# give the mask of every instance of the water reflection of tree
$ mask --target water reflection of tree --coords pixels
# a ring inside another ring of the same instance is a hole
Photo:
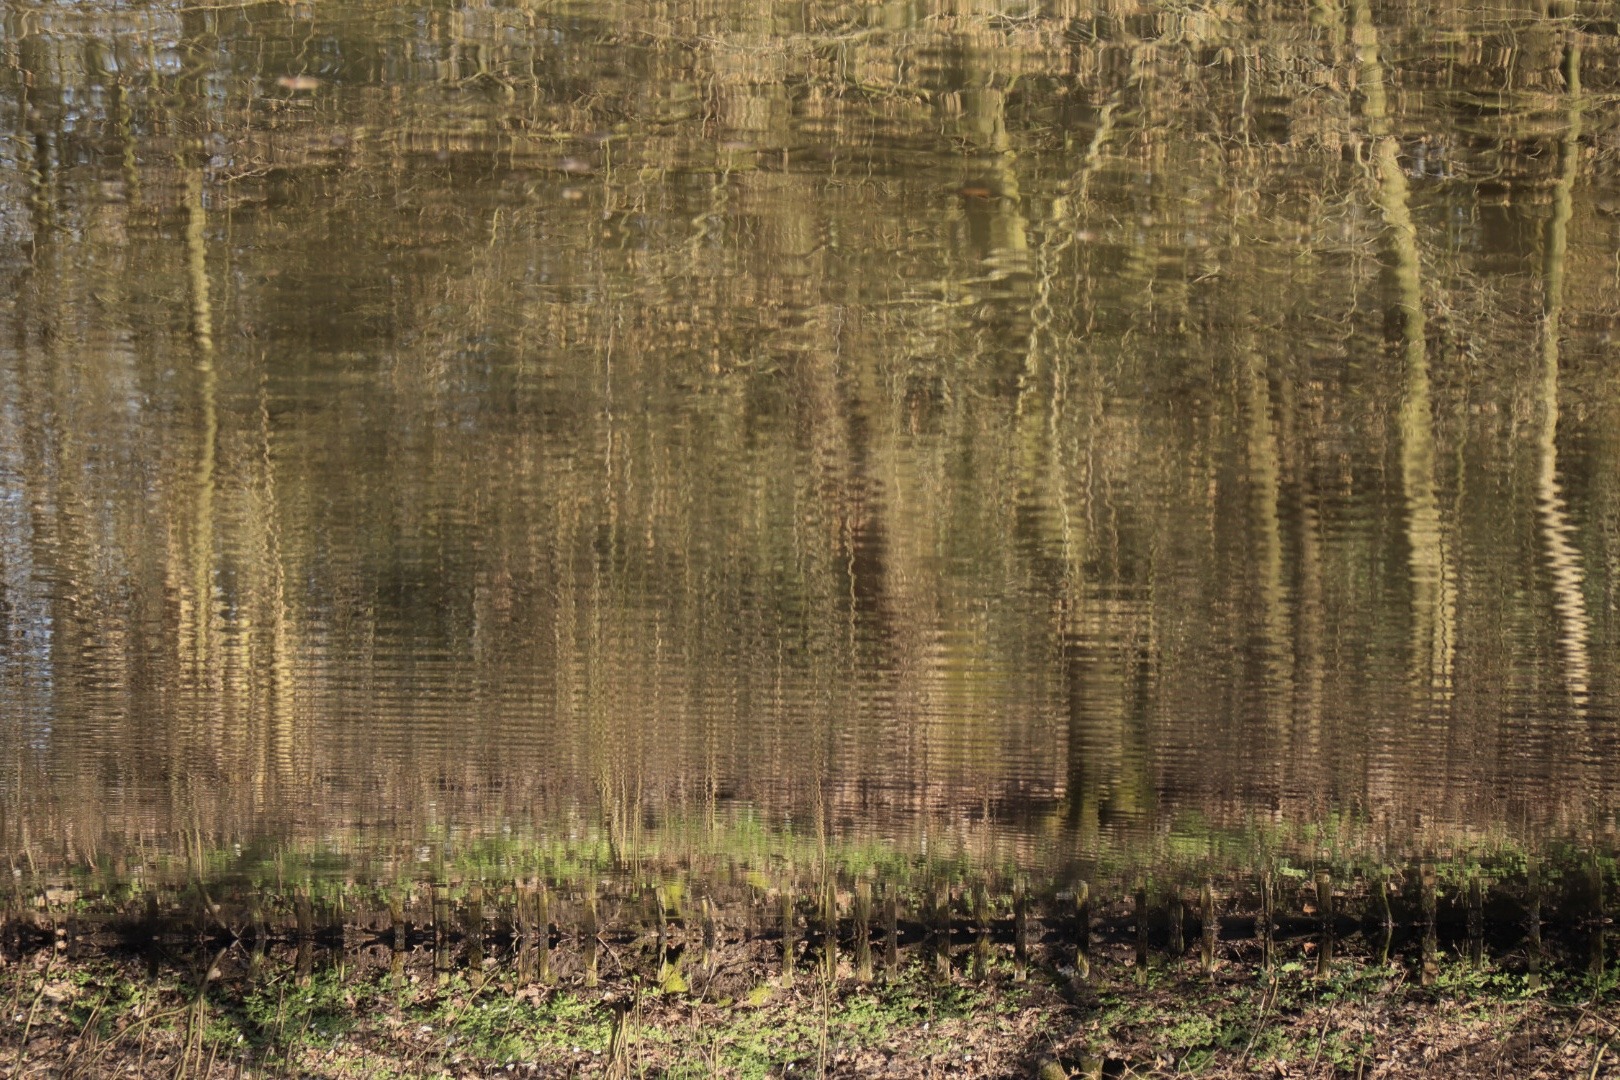
[[[183,802],[196,823],[240,833],[313,798],[426,835],[452,819],[533,821],[599,802],[612,836],[723,801],[844,824],[1050,814],[1101,836],[1183,807],[1225,820],[1377,802],[1394,821],[1457,809],[1530,756],[1550,793],[1571,752],[1552,737],[1516,741],[1498,715],[1504,697],[1550,717],[1542,658],[1560,671],[1557,700],[1593,696],[1613,561],[1584,550],[1575,493],[1604,491],[1599,460],[1565,450],[1590,433],[1556,406],[1574,344],[1559,329],[1612,316],[1613,296],[1562,285],[1601,278],[1596,203],[1577,180],[1583,129],[1567,121],[1551,158],[1537,104],[1575,70],[1533,17],[1507,83],[1499,33],[1437,61],[1359,6],[1291,14],[1071,9],[1018,20],[890,5],[830,26],[784,8],[721,12],[669,3],[650,15],[565,19],[473,5],[405,26],[345,4],[289,35],[297,9],[134,14],[99,68],[81,58],[111,11],[12,38],[4,115],[23,166],[2,183],[16,255],[5,454],[29,514],[8,519],[6,598],[16,612],[49,606],[57,651],[12,677],[65,734],[30,752],[40,722],[5,727],[18,761],[38,762],[54,807],[80,806],[81,833],[167,831]],[[1541,329],[1471,296],[1479,272],[1525,223],[1543,224]],[[1525,400],[1541,409],[1534,453],[1503,452],[1504,482],[1463,458]],[[1453,146],[1458,179],[1413,173],[1424,125],[1495,141],[1490,162]],[[1483,581],[1522,583],[1544,557],[1555,588],[1470,595],[1456,567],[1465,550]],[[175,363],[197,340],[184,295],[213,310],[210,364]],[[1438,784],[1416,786],[1409,756],[1445,742]],[[1500,85],[1510,106],[1492,119],[1447,116]],[[12,568],[72,585],[39,600]],[[1393,297],[1390,358],[1377,347],[1383,296]],[[1512,362],[1540,334],[1537,372]]]

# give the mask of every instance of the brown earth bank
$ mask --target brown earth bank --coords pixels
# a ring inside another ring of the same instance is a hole
[[[907,889],[858,881],[843,894],[833,883],[732,893],[711,884],[697,899],[668,885],[616,888],[430,883],[375,896],[360,888],[223,891],[95,893],[61,889],[14,897],[0,935],[0,1077],[86,1078],[603,1076],[610,1077],[1039,1077],[1620,1077],[1620,983],[1605,862],[1572,873],[1496,879],[1425,864],[1406,877],[1312,874],[1095,891],[1083,882],[1067,890],[997,896],[982,883]]]
[[[99,1077],[659,1077],[1159,1077],[1620,1077],[1620,1006],[1614,969],[1598,956],[1580,969],[1528,972],[1512,962],[1450,952],[1424,959],[1345,954],[1325,961],[1316,942],[1281,943],[1268,963],[1250,956],[1153,955],[1145,965],[1105,950],[1080,963],[1021,965],[1009,950],[934,952],[919,948],[870,973],[806,952],[785,968],[778,944],[754,940],[694,955],[633,943],[606,948],[596,975],[566,963],[542,972],[512,956],[448,959],[429,950],[383,956],[273,949],[248,956],[239,946],[188,956],[102,952],[70,959],[65,948],[10,958],[3,976],[0,1077]]]

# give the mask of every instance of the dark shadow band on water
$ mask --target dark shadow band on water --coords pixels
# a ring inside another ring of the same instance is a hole
[[[895,971],[907,953],[925,957],[938,977],[985,979],[994,967],[1083,974],[1096,963],[1145,966],[1186,960],[1208,971],[1240,964],[1266,969],[1289,944],[1304,944],[1326,970],[1339,948],[1378,958],[1407,957],[1425,971],[1439,949],[1534,971],[1549,963],[1600,967],[1620,884],[1613,853],[1568,849],[1557,856],[1497,861],[1419,861],[1370,873],[1279,867],[1252,873],[1099,882],[1003,880],[983,875],[939,874],[921,882],[795,874],[697,877],[667,870],[619,880],[588,878],[569,881],[438,880],[382,887],[327,881],[280,889],[220,881],[162,888],[125,885],[97,891],[62,885],[22,886],[6,894],[0,948],[9,962],[46,949],[74,958],[99,953],[183,957],[216,949],[251,954],[293,950],[302,957],[396,967],[431,952],[437,969],[482,968],[486,957],[591,979],[597,948],[613,953],[617,975],[633,975],[625,957],[680,957],[769,943],[783,981],[820,969],[825,977],[870,979],[876,970]]]

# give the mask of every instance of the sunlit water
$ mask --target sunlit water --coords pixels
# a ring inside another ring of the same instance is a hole
[[[852,851],[1039,867],[1331,843],[1405,854],[1446,846],[1614,838],[1620,797],[1615,644],[1620,521],[1620,243],[1620,38],[1604,5],[1087,6],[768,5],[658,4],[6,5],[0,44],[0,617],[0,836],[13,867],[304,852],[414,864],[490,850]]]

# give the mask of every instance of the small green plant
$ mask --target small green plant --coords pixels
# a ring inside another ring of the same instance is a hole
[[[611,1014],[595,1001],[567,991],[558,991],[535,1001],[497,994],[452,995],[432,1016],[433,1026],[450,1030],[461,1043],[479,1056],[502,1064],[536,1059],[548,1050],[575,1049],[600,1054],[608,1049],[612,1030]]]
[[[272,979],[249,990],[233,1012],[240,1016],[243,1035],[246,1041],[278,1050],[294,1045],[329,1046],[334,1038],[352,1030],[357,1018],[356,991],[344,984],[341,970],[333,967],[302,980],[286,978]]]

